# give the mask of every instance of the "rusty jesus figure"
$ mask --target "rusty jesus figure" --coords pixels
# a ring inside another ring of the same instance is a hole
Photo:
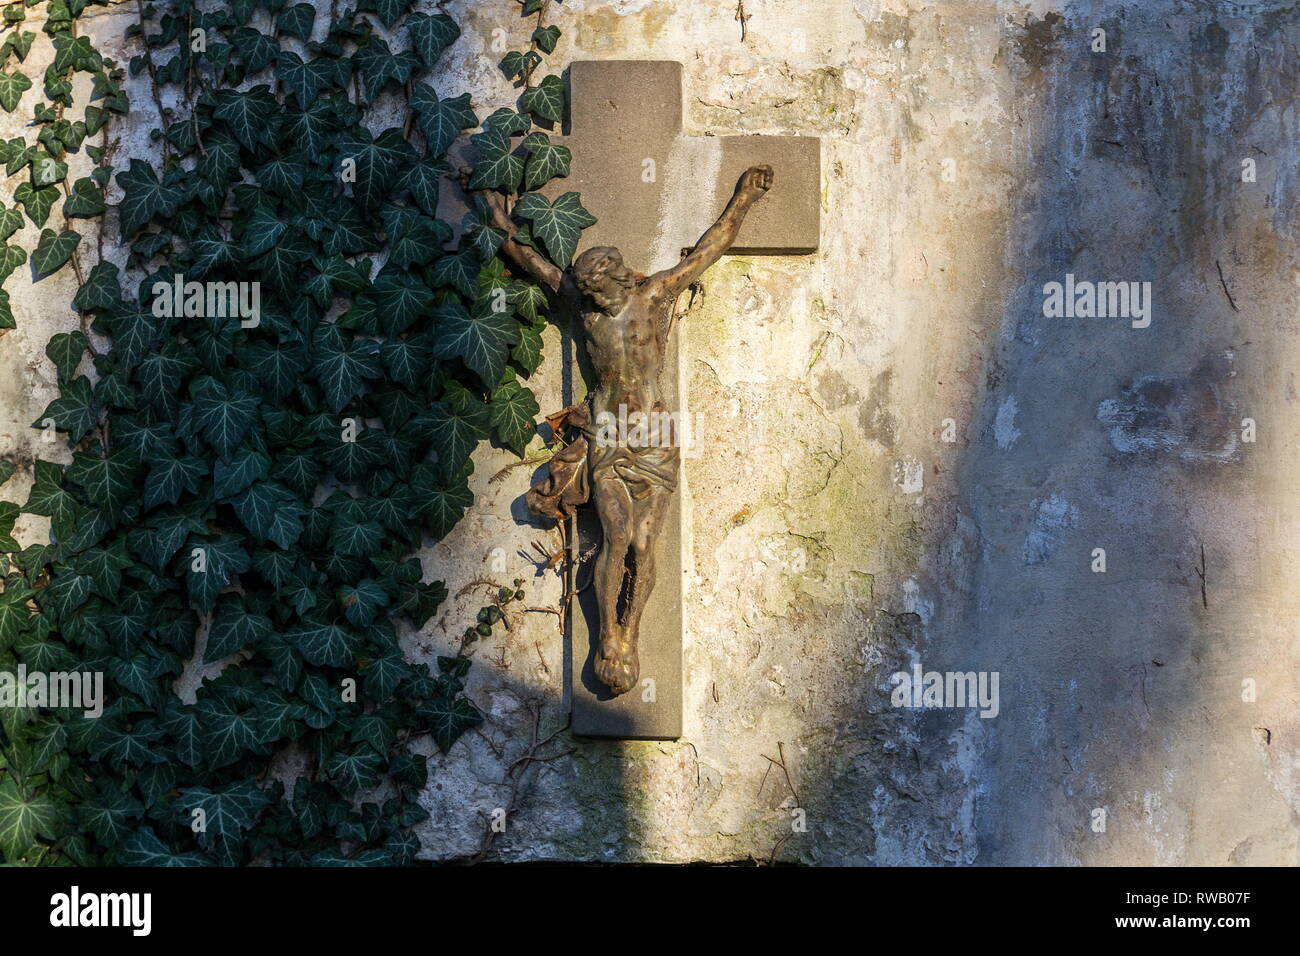
[[[506,257],[581,316],[588,350],[599,382],[586,402],[550,419],[578,429],[581,434],[552,457],[547,477],[528,493],[527,502],[535,513],[563,519],[591,495],[604,533],[594,575],[600,630],[594,672],[615,696],[634,688],[639,678],[638,639],[640,620],[655,583],[655,545],[678,481],[679,455],[676,429],[644,425],[674,420],[665,402],[660,381],[676,299],[733,245],[749,208],[771,188],[774,173],[768,165],[746,170],[723,214],[676,265],[646,278],[632,273],[615,247],[595,247],[580,254],[570,271],[561,271],[530,247],[508,238],[501,248]],[[513,238],[516,231],[499,193],[485,193],[496,225]]]

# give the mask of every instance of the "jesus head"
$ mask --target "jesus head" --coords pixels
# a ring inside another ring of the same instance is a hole
[[[573,272],[575,282],[579,290],[593,301],[602,312],[613,315],[622,309],[636,283],[635,275],[626,265],[619,250],[612,247],[595,247],[582,253],[574,263]]]

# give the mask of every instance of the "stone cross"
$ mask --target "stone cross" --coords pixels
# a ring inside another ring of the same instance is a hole
[[[572,175],[552,181],[542,191],[551,198],[575,190],[599,223],[584,231],[580,250],[594,246],[617,246],[631,269],[648,274],[674,265],[721,213],[746,167],[768,163],[775,171],[775,187],[750,212],[729,254],[808,254],[818,249],[820,224],[820,140],[815,137],[751,135],[695,136],[684,135],[682,64],[670,61],[579,61],[569,67],[570,134],[551,140],[572,150]],[[656,583],[641,623],[640,686],[613,699],[593,672],[593,653],[598,627],[592,587],[585,588],[569,618],[571,624],[569,656],[573,732],[579,735],[636,739],[676,739],[682,733],[682,490],[678,489],[658,543]],[[664,395],[670,407],[687,412],[675,332],[665,359]],[[599,540],[599,525],[584,529],[580,552]],[[721,437],[704,423],[703,434],[694,438],[706,444]]]

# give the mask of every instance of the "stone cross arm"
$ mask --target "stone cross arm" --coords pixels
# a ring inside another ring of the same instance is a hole
[[[744,170],[753,165],[770,164],[776,172],[776,187],[752,209],[730,252],[734,254],[794,254],[815,252],[820,242],[820,140],[815,137],[754,135],[694,136],[684,134],[682,64],[672,61],[577,61],[569,67],[570,134],[552,140],[572,150],[572,175],[552,181],[543,191],[551,197],[574,190],[599,223],[583,232],[583,246],[609,245],[619,248],[630,267],[645,274],[674,265],[684,248],[692,246],[723,210]]]

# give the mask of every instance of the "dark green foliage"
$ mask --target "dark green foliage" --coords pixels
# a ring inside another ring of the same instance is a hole
[[[132,73],[147,73],[186,106],[160,134],[161,165],[133,158],[116,175],[126,269],[102,261],[86,272],[73,303],[86,325],[48,343],[61,391],[33,426],[56,428],[73,448],[69,466],[38,461],[25,511],[50,517],[51,544],[21,550],[9,535],[20,506],[0,501],[0,548],[11,564],[0,595],[0,666],[103,672],[107,695],[103,715],[7,708],[0,712],[0,859],[161,866],[271,864],[390,865],[411,863],[419,845],[410,828],[425,817],[416,800],[429,772],[418,739],[446,750],[483,718],[464,692],[468,657],[440,657],[436,669],[407,661],[398,636],[425,625],[448,595],[442,582],[425,582],[414,550],[447,534],[471,504],[472,451],[486,439],[521,453],[534,436],[538,403],[521,381],[538,368],[547,296],[497,258],[506,233],[479,200],[460,238],[436,214],[451,143],[479,124],[467,94],[438,97],[427,80],[460,31],[445,14],[409,13],[410,0],[368,0],[325,25],[310,4],[235,2],[212,13],[190,0],[144,5]],[[78,248],[67,218],[102,215],[109,166],[70,185],[63,157],[126,108],[119,71],[72,31],[72,8],[52,0],[47,22],[58,56],[38,108],[39,146],[0,142],[0,159],[10,174],[31,170],[15,200],[43,231],[29,258],[36,276],[62,268]],[[552,121],[563,109],[563,85],[550,76],[524,90],[521,112],[500,109],[476,137],[475,189],[533,190],[568,172],[569,154],[533,130],[533,117]],[[572,192],[553,204],[530,192],[516,204],[547,255],[566,266],[588,217]],[[31,42],[13,34],[0,49],[0,108],[22,91],[20,64]],[[408,91],[409,123],[378,130],[369,102]],[[68,79],[75,70],[92,74],[95,104],[73,123]],[[177,677],[200,664],[212,665],[191,702],[175,696]],[[289,746],[302,756],[300,776],[276,783],[272,763]],[[258,283],[257,312],[237,313],[239,283]],[[26,249],[6,246],[0,273],[29,261]],[[553,50],[559,31],[537,23],[536,47]],[[5,239],[23,224],[22,212],[0,209]],[[206,49],[191,50],[190,30],[202,25]]]

